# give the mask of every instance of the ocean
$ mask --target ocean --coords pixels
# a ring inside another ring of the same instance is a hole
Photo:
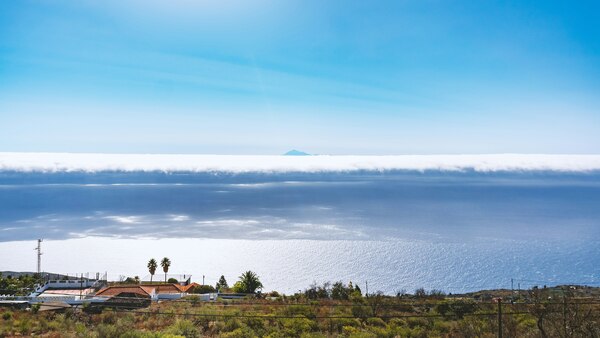
[[[490,288],[509,288],[526,287],[570,283],[600,285],[600,170],[572,170],[526,166],[484,170],[472,164],[449,169],[438,165],[423,168],[354,166],[343,170],[277,168],[270,170],[252,167],[248,170],[203,169],[150,170],[138,167],[64,168],[53,162],[51,170],[37,167],[27,170],[6,161],[6,154],[3,163],[0,155],[0,258],[0,270],[33,271],[36,265],[35,241],[44,238],[42,264],[44,270],[57,273],[106,272],[113,279],[125,276],[147,277],[146,262],[151,258],[169,257],[172,262],[171,272],[212,284],[223,274],[232,284],[243,271],[252,270],[258,273],[266,289],[292,293],[305,288],[314,282],[338,281],[368,284],[369,291],[382,291],[390,295],[402,291],[411,292],[420,287],[455,293]]]

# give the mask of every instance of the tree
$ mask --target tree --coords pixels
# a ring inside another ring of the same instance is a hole
[[[233,292],[238,293],[246,293],[245,288],[241,281],[236,281],[238,282],[235,282],[232,288]]]
[[[125,284],[139,284],[139,277],[137,276],[133,277],[128,277],[122,282]]]
[[[415,297],[418,298],[425,298],[427,297],[427,293],[425,289],[421,287],[415,290]]]
[[[319,285],[315,282],[313,282],[304,292],[305,297],[309,299],[326,299],[330,298],[331,292],[331,283],[329,282],[324,282],[321,286]]]
[[[215,289],[217,290],[228,289],[229,287],[227,282],[224,276],[225,275],[222,275],[216,284]]]
[[[262,289],[263,285],[260,281],[258,276],[254,272],[250,271],[246,271],[239,277],[239,281],[235,284],[239,284],[239,290],[243,293],[254,293],[258,290]]]
[[[347,300],[349,296],[349,294],[348,290],[341,281],[337,281],[339,282],[334,283],[331,290],[331,296],[333,299],[340,300]]]
[[[158,265],[155,259],[153,258],[147,263],[148,270],[151,276],[151,278],[150,282],[152,283],[153,276],[155,273]]]
[[[188,293],[201,294],[212,293],[216,292],[215,288],[210,285],[199,285],[191,288],[188,292]]]
[[[167,281],[167,275],[169,268],[171,264],[171,262],[168,257],[164,257],[161,261],[161,266],[165,274],[165,284]]]

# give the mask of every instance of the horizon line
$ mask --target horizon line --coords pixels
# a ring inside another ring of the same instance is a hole
[[[46,153],[0,152],[0,172],[96,172],[111,171],[134,172],[190,172],[259,173],[313,173],[370,171],[375,172],[398,171],[448,171],[457,172],[464,171],[487,172],[520,171],[594,172],[600,170],[600,155],[592,154],[465,154],[431,155],[322,155],[300,156],[270,155],[213,155],[191,154],[127,154],[93,153]]]

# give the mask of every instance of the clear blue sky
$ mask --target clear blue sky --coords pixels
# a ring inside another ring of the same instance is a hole
[[[593,1],[316,1],[280,1],[126,0],[82,1],[0,1],[0,151],[33,151],[252,154],[280,154],[294,147],[311,153],[344,154],[420,154],[443,153],[600,153],[600,5]]]

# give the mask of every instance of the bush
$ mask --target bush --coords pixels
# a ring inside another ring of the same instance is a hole
[[[346,300],[349,298],[349,294],[354,291],[353,290],[348,288],[341,282],[337,282],[333,284],[331,291],[331,296],[333,299],[340,300]]]
[[[244,293],[245,289],[243,285],[240,281],[238,281],[233,285],[232,289],[234,293]]]
[[[325,282],[322,286],[318,286],[315,282],[309,286],[309,288],[304,291],[304,296],[308,299],[314,300],[319,299],[326,299],[330,298],[331,292],[331,285],[329,282]]]
[[[105,324],[101,324],[97,326],[96,327],[96,331],[99,338],[109,338],[114,337],[119,335],[117,329],[115,325]]]
[[[375,317],[371,318],[366,319],[366,323],[370,326],[382,327],[386,327],[387,326],[385,322],[380,318]]]
[[[344,327],[361,327],[361,323],[360,323],[359,319],[341,318],[336,318],[331,320],[331,324],[333,328],[337,330],[339,332],[341,332]]]
[[[406,320],[402,318],[391,318],[388,323],[390,327],[395,328],[406,327],[408,326]]]
[[[343,329],[343,334],[351,338],[375,338],[379,336],[376,333],[366,332],[350,326],[345,326]]]
[[[114,324],[116,323],[118,319],[118,315],[116,312],[112,311],[108,311],[106,312],[105,312],[100,315],[100,319],[103,324]]]
[[[423,288],[419,288],[415,290],[415,297],[420,298],[425,298],[427,295],[427,293],[425,289]]]
[[[189,292],[192,293],[197,294],[214,293],[217,291],[216,290],[213,286],[209,285],[199,285],[191,288]]]
[[[313,308],[305,306],[297,305],[289,305],[291,306],[287,306],[284,310],[284,314],[288,316],[303,316],[307,318],[313,319],[316,317],[316,313],[315,313]]]
[[[221,334],[220,337],[227,338],[250,338],[257,337],[257,335],[250,329],[246,327],[241,327],[239,328],[238,328],[233,331]]]
[[[425,318],[412,317],[407,319],[407,325],[412,329],[420,327],[421,328],[426,328],[430,327],[430,322]]]
[[[99,305],[95,305],[89,302],[83,304],[83,312],[87,313],[88,314],[98,314],[102,313],[103,307]]]
[[[19,321],[17,326],[20,333],[25,336],[30,334],[30,333],[32,329],[32,325],[29,319],[28,318],[24,318]]]
[[[327,336],[325,334],[313,332],[308,332],[310,333],[304,333],[299,337],[302,338],[327,338]]]
[[[233,318],[226,321],[224,327],[223,326],[223,331],[230,331],[232,332],[238,329],[243,327],[243,323],[238,319],[237,318]]]
[[[167,283],[177,284],[178,282],[178,280],[174,278],[169,278],[167,281]]]
[[[357,318],[365,319],[369,317],[373,316],[373,310],[371,307],[358,305],[353,305],[351,311],[353,316]]]
[[[312,331],[316,329],[316,323],[311,320],[306,318],[299,317],[297,318],[286,319],[282,322],[285,329],[285,333],[290,336],[299,337],[303,333]]]
[[[11,319],[13,315],[12,312],[8,311],[2,314],[2,319],[5,320],[9,320]]]
[[[442,299],[444,298],[446,294],[443,291],[435,289],[431,289],[433,290],[430,290],[429,295],[430,298]]]
[[[41,306],[39,303],[35,303],[37,304],[34,304],[30,307],[31,311],[33,314],[37,314],[38,313]]]
[[[191,321],[187,320],[177,320],[168,330],[169,333],[186,337],[187,338],[196,337],[199,335],[199,331]]]
[[[464,315],[474,313],[477,307],[473,301],[461,300],[456,300],[454,301],[445,301],[436,305],[436,311],[444,316],[455,316],[459,319],[463,319]]]

